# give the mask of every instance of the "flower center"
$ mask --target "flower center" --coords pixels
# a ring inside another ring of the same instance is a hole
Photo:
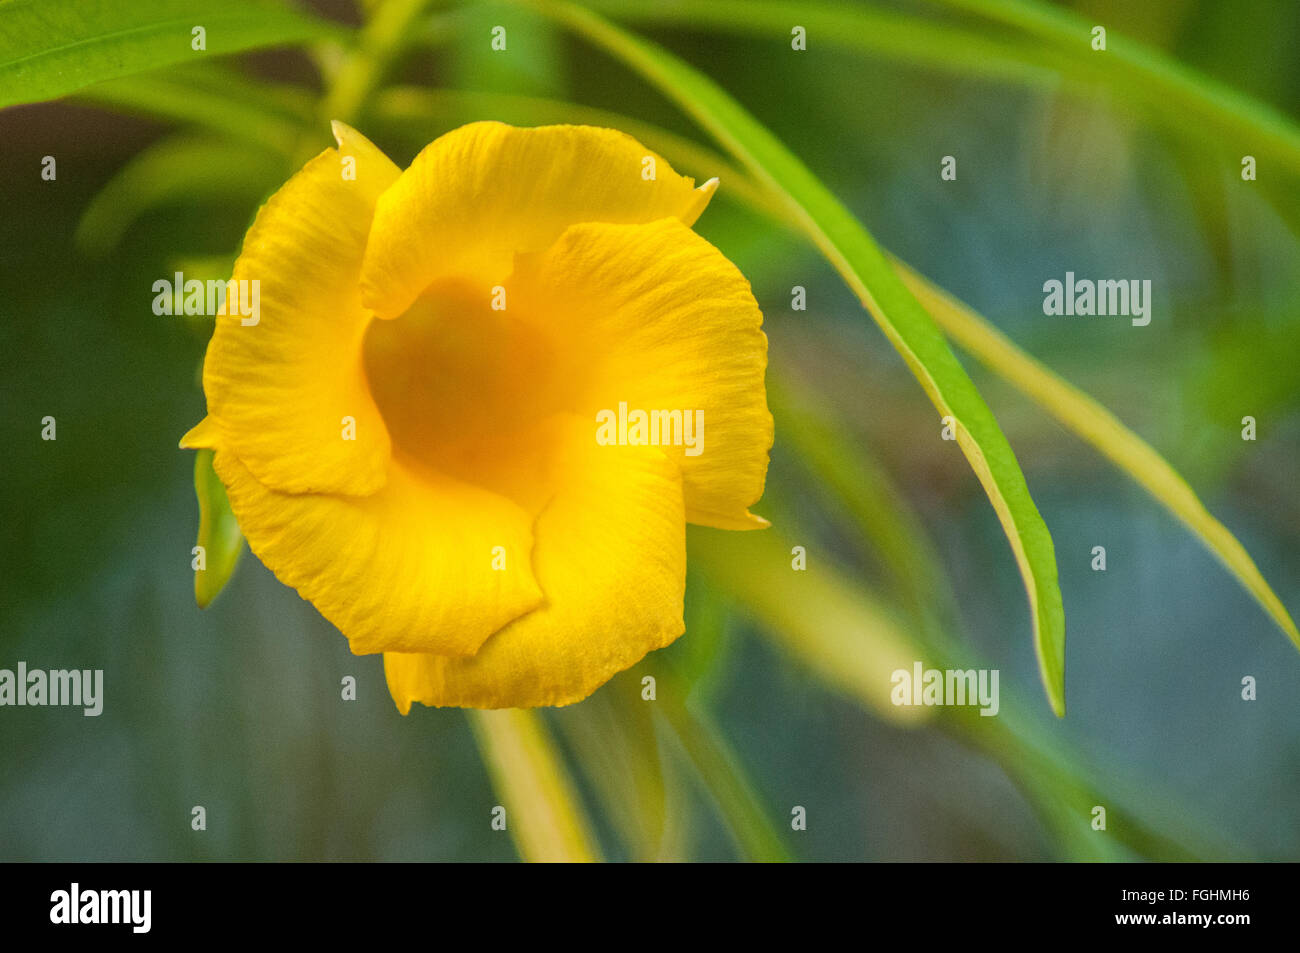
[[[559,372],[555,342],[543,326],[507,309],[494,310],[492,296],[482,287],[457,278],[437,282],[397,319],[372,321],[364,337],[363,358],[371,392],[389,431],[395,454],[452,476],[514,496],[521,454],[533,446],[539,420],[574,406],[575,376]]]

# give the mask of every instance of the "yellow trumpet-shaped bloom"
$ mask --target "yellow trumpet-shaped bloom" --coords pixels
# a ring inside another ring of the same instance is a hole
[[[748,281],[720,252],[690,229],[714,191],[716,179],[698,188],[633,139],[613,130],[574,126],[523,129],[486,121],[465,126],[434,140],[404,172],[359,133],[336,122],[337,147],[314,158],[265,204],[246,236],[231,282],[259,282],[259,314],[252,321],[230,306],[218,317],[203,369],[208,416],[182,439],[183,447],[208,448],[252,552],[342,631],[356,654],[383,652],[388,685],[403,714],[412,704],[492,708],[571,704],[683,632],[686,522],[739,530],[767,525],[747,509],[761,497],[774,430],[765,397],[766,339]]]

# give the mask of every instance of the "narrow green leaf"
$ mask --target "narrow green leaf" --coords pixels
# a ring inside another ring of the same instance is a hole
[[[964,80],[977,79],[1005,80],[1032,87],[1050,87],[1058,81],[1052,58],[1045,50],[1038,53],[1026,44],[995,38],[963,25],[952,25],[874,5],[814,2],[810,0],[710,0],[706,3],[648,3],[643,0],[585,0],[583,5],[619,21],[658,26],[676,26],[691,30],[714,29],[788,44],[795,24],[803,27],[812,48],[835,47],[958,75]]]
[[[0,0],[0,107],[54,99],[100,81],[183,62],[255,48],[294,43],[337,35],[342,29],[286,4],[267,0],[133,0],[124,3],[101,0]],[[193,30],[203,28],[203,50],[193,49],[198,42]]]
[[[894,267],[940,325],[961,347],[1010,382],[1110,460],[1185,524],[1245,587],[1299,649],[1300,633],[1286,608],[1264,578],[1243,546],[1224,525],[1211,515],[1181,476],[1152,448],[1094,400],[1021,351],[988,322],[896,259]]]
[[[233,148],[228,141],[174,136],[155,143],[134,156],[99,192],[85,210],[75,232],[76,244],[90,255],[102,255],[115,246],[131,223],[143,212],[169,202],[191,203],[215,199],[242,202],[253,210],[264,196],[290,173],[282,156],[254,150]]]
[[[743,535],[692,527],[689,539],[689,562],[706,575],[715,590],[730,597],[758,624],[760,634],[867,712],[902,725],[932,725],[992,758],[1027,796],[1042,819],[1060,832],[1059,844],[1078,860],[1143,859],[1165,861],[1251,859],[1213,833],[1213,826],[1190,818],[1175,795],[1160,791],[1152,802],[1153,781],[1136,778],[1126,783],[1074,746],[1056,725],[1048,724],[1021,702],[1014,688],[1003,688],[998,718],[981,717],[975,708],[894,706],[889,699],[890,673],[922,659],[929,667],[975,669],[990,667],[969,645],[941,632],[921,639],[896,623],[896,607],[846,576],[838,564],[811,562],[804,573],[789,572],[789,538],[782,539],[773,529]],[[1112,819],[1113,842],[1099,843],[1087,823],[1092,805],[1105,804]],[[783,523],[793,538],[808,538],[808,531],[797,523]],[[1149,804],[1159,804],[1153,816]]]
[[[1167,54],[1108,29],[1104,54],[1091,48],[1091,33],[1096,21],[1058,5],[1030,0],[938,0],[965,14],[975,14],[1024,31],[1031,40],[1021,46],[1036,44],[1058,60],[1063,71],[1101,82],[1120,99],[1135,102],[1155,118],[1177,117],[1180,128],[1203,140],[1210,131],[1223,139],[1250,143],[1251,154],[1272,156],[1296,173],[1300,173],[1300,129],[1295,120],[1263,103],[1178,62]]]
[[[661,757],[653,704],[641,698],[640,675],[630,672],[621,674],[581,704],[551,711],[551,720],[560,727],[586,779],[599,798],[605,815],[610,819],[634,860],[651,862],[684,860],[685,856],[683,814],[684,792],[680,772],[671,771],[672,763]]]
[[[174,67],[165,71],[132,75],[87,87],[76,94],[75,100],[126,112],[189,124],[268,151],[291,155],[312,123],[311,100],[306,91],[293,87],[255,81],[209,61],[204,69]]]
[[[819,676],[828,686],[865,704],[880,718],[906,727],[928,721],[934,711],[924,706],[898,706],[890,700],[892,672],[910,669],[924,647],[904,629],[892,608],[872,597],[863,586],[850,583],[838,568],[814,556],[804,572],[791,572],[792,540],[771,527],[760,533],[735,533],[692,527],[688,534],[689,563],[717,590],[736,600],[739,607],[793,657]]]
[[[762,184],[783,200],[793,217],[863,303],[924,388],[942,417],[952,417],[957,441],[993,505],[1012,548],[1028,594],[1040,673],[1052,709],[1061,716],[1065,709],[1064,662],[1065,624],[1052,539],[1029,493],[1015,455],[992,414],[931,318],[899,279],[876,242],[810,170],[717,84],[675,56],[568,2],[539,6],[646,77],[719,141]]]
[[[348,48],[329,79],[326,92],[320,104],[319,116],[321,120],[353,122],[385,77],[393,62],[407,47],[407,36],[430,5],[430,0],[387,0],[372,7],[369,20],[357,34],[354,43]]]
[[[1225,141],[1249,142],[1253,153],[1300,173],[1300,124],[1278,110],[1176,61],[1165,53],[1110,30],[1104,54],[1091,49],[1091,30],[1096,21],[1060,5],[1033,0],[935,0],[964,15],[958,23],[850,3],[827,3],[814,0],[711,0],[706,4],[645,3],[640,0],[585,0],[585,5],[623,21],[786,39],[795,23],[806,28],[809,43],[883,57],[969,77],[1011,82],[1030,88],[1056,89],[1064,79],[1073,89],[1103,88],[1115,103],[1137,111],[1201,142],[1208,125]],[[993,36],[972,14],[1012,29],[1006,36]]]
[[[531,862],[589,862],[601,859],[590,826],[567,771],[543,722],[535,711],[521,709],[468,710],[470,721],[494,786],[506,809],[506,827],[524,860]]]
[[[243,538],[223,485],[213,469],[213,452],[203,448],[196,453],[194,480],[200,515],[197,546],[201,548],[204,568],[195,570],[195,598],[200,608],[206,608],[225,586],[234,572],[243,548]]]
[[[655,666],[658,688],[657,711],[662,714],[694,767],[706,791],[714,801],[720,816],[726,824],[739,853],[746,860],[761,862],[788,862],[791,856],[736,755],[704,706],[697,700],[689,698],[690,687],[665,665]]]
[[[822,404],[813,390],[774,368],[768,371],[768,397],[778,431],[815,477],[813,485],[831,497],[859,528],[873,555],[888,572],[894,587],[915,618],[928,632],[954,628],[958,617],[957,604],[941,562],[918,514],[879,462],[875,460],[858,435],[848,432],[843,421]]]
[[[733,607],[730,599],[711,586],[688,564],[683,637],[675,643],[669,657],[677,676],[690,686],[694,698],[711,705],[713,699],[729,680],[730,670],[728,663],[734,649]]]

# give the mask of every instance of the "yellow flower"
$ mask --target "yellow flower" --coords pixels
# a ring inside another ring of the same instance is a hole
[[[208,346],[203,377],[209,415],[182,439],[183,447],[208,448],[252,552],[342,631],[356,654],[382,652],[390,691],[403,714],[413,703],[487,708],[562,705],[583,699],[615,674],[683,633],[686,522],[732,530],[767,525],[747,510],[762,494],[773,431],[765,396],[766,339],[748,282],[720,252],[690,229],[716,188],[716,179],[698,188],[628,136],[612,130],[570,125],[524,129],[484,121],[437,138],[403,172],[358,132],[336,122],[337,147],[314,158],[264,205],[247,235],[231,281],[260,283],[256,320],[227,304]],[[638,424],[637,411],[656,417],[657,442]]]

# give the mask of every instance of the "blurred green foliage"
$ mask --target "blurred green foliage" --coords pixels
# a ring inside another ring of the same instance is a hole
[[[767,318],[777,442],[762,512],[775,526],[761,534],[691,531],[687,635],[575,707],[546,713],[518,731],[540,742],[578,825],[607,859],[1295,859],[1300,856],[1298,658],[1264,613],[1181,525],[1000,378],[964,361],[1010,442],[1055,543],[1068,625],[1069,719],[1059,723],[1041,703],[1024,591],[997,519],[968,468],[938,440],[934,409],[834,270],[792,230],[773,223],[765,192],[735,172],[668,99],[611,57],[517,3],[316,2],[313,16],[274,4],[241,48],[311,39],[307,45],[221,57],[154,57],[154,68],[79,89],[74,100],[0,111],[7,220],[0,305],[9,339],[1,352],[0,666],[105,668],[107,703],[99,719],[72,709],[0,709],[0,858],[33,860],[510,859],[517,847],[488,823],[511,779],[487,770],[461,711],[394,712],[377,657],[356,658],[317,613],[250,557],[206,613],[194,605],[194,462],[175,442],[204,412],[196,377],[209,326],[151,313],[151,282],[178,269],[216,276],[228,268],[254,210],[304,158],[330,144],[328,118],[348,119],[404,165],[428,140],[466,120],[598,122],[623,127],[697,177],[723,176],[719,196],[698,227],[750,276]],[[1242,542],[1288,606],[1300,603],[1299,206],[1290,110],[1300,89],[1299,22],[1272,3],[1090,1],[1064,6],[955,0],[803,4],[589,2],[705,73],[771,131],[888,248],[989,317],[1022,348],[1097,399],[1164,455]],[[873,673],[896,657],[1001,669],[1003,700],[999,718],[892,708]],[[1066,272],[1156,278],[1157,316],[1150,326],[1042,316],[1041,282]],[[24,102],[16,51],[0,43],[0,102]],[[1114,57],[1100,66],[1086,39],[1071,30],[1105,22]],[[509,55],[490,50],[489,28],[508,24]],[[789,572],[789,548],[807,547],[810,571]],[[1258,182],[1240,180],[1240,156],[1260,157]],[[808,52],[790,50],[790,25],[808,26]],[[1109,807],[1107,833],[1088,827],[1093,804]],[[956,182],[939,180],[941,156],[960,158]],[[1242,676],[1259,678],[1259,701],[1240,701]],[[93,14],[122,19],[132,5],[100,2]],[[189,829],[192,805],[207,806],[208,831]],[[808,289],[808,312],[789,309],[794,284]],[[1238,436],[1244,414],[1260,421],[1257,442]],[[58,441],[39,440],[44,415],[57,417]],[[1106,573],[1088,567],[1096,544],[1108,549]],[[642,701],[642,677],[657,676],[658,700]],[[357,702],[339,697],[345,675],[359,680]],[[808,830],[790,830],[792,807],[807,808]],[[45,155],[58,159],[57,180],[40,178]],[[827,30],[848,16],[862,29]]]

